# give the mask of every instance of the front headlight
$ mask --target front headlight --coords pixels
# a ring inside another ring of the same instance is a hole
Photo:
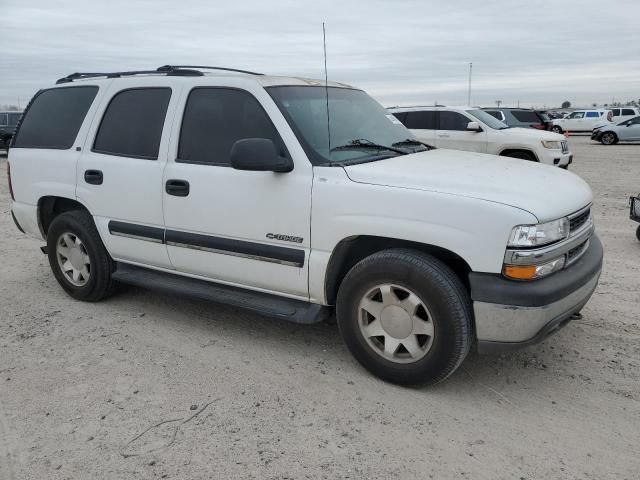
[[[541,142],[544,147],[550,149],[561,149],[561,142],[559,141],[548,141],[544,140]]]
[[[513,228],[509,238],[508,247],[536,247],[546,245],[566,238],[569,233],[569,221],[567,217],[542,224],[532,225],[520,225]]]

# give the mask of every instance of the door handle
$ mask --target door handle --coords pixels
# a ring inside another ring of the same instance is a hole
[[[451,136],[447,134],[446,134],[438,134],[437,136],[441,138],[447,138]]]
[[[184,197],[188,196],[190,191],[190,186],[188,181],[176,179],[170,179],[166,181],[165,190],[167,194],[175,196]]]
[[[99,170],[86,170],[84,174],[84,179],[86,183],[94,185],[101,185],[103,182],[103,172]]]

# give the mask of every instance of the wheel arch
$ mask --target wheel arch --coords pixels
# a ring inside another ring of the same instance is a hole
[[[540,163],[540,160],[537,155],[532,149],[525,147],[506,147],[501,150],[498,154],[500,156],[505,156],[509,154],[518,153],[524,153],[532,155],[535,161]]]
[[[75,210],[83,210],[90,214],[90,213],[87,207],[76,199],[59,196],[44,196],[38,199],[37,207],[38,225],[43,238],[46,238],[49,227],[54,218],[65,212]]]
[[[435,245],[388,237],[365,235],[359,235],[342,239],[332,251],[326,271],[324,288],[326,302],[330,305],[335,305],[337,294],[342,281],[350,269],[361,260],[377,252],[393,248],[406,248],[429,254],[439,259],[449,266],[462,282],[465,287],[469,292],[469,282],[468,275],[472,270],[468,263],[458,254],[445,248]]]

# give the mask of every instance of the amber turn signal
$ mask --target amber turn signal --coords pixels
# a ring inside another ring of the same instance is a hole
[[[503,275],[508,278],[519,280],[532,280],[536,278],[537,274],[537,267],[534,265],[521,266],[515,265],[505,265],[503,268]]]

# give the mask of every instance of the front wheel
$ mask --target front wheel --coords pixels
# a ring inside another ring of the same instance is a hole
[[[433,384],[445,379],[454,372],[468,354],[472,341],[472,315],[469,295],[459,279],[444,263],[429,255],[413,250],[393,249],[373,254],[360,262],[349,271],[339,289],[337,301],[337,322],[345,343],[357,360],[367,369],[380,378],[397,384]]]
[[[604,145],[612,145],[616,143],[617,143],[618,139],[615,133],[611,132],[605,132],[604,134],[603,132],[601,139],[601,143]]]
[[[640,227],[639,225],[636,231],[636,236],[639,241],[640,241]]]
[[[562,128],[561,127],[556,125],[557,126],[554,126],[550,129],[555,133],[562,134],[563,132]]]
[[[98,301],[110,295],[115,290],[115,282],[110,278],[114,268],[113,261],[103,245],[92,218],[86,211],[75,210],[63,213],[54,218],[47,233],[47,248],[49,261],[52,271],[58,282],[67,293],[74,298],[86,301]]]

